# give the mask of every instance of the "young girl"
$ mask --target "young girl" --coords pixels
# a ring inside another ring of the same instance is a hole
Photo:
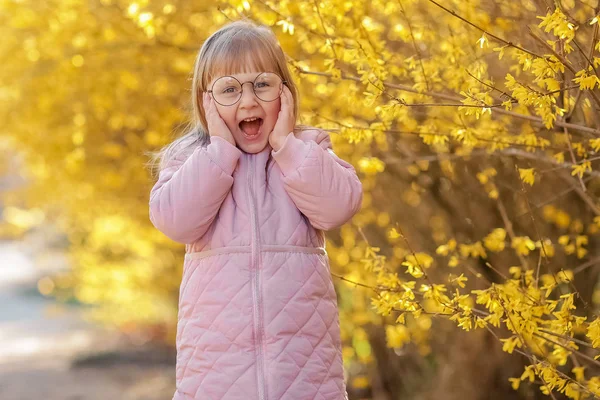
[[[207,39],[200,50],[195,64],[192,98],[196,126],[192,131],[162,150],[159,177],[150,194],[150,219],[156,228],[173,240],[187,245],[179,297],[175,400],[347,400],[344,376],[336,295],[331,278],[323,231],[341,226],[359,210],[362,200],[362,186],[352,166],[334,154],[328,134],[321,130],[296,126],[298,107],[297,89],[286,64],[284,53],[269,28],[238,20],[222,28]]]

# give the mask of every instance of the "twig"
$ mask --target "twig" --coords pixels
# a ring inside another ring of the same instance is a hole
[[[575,155],[573,151],[572,145],[569,133],[568,134],[567,128],[563,127],[563,131],[567,140],[568,147],[572,162],[574,165],[578,163],[577,162]],[[587,189],[583,181],[581,176],[578,174],[579,181],[581,185],[583,191],[586,193]]]
[[[506,230],[510,237],[513,242],[516,237],[512,227],[512,223],[508,217],[506,210],[503,203],[498,196],[497,202],[497,206],[504,224]],[[520,260],[522,265],[525,270],[529,270],[529,266],[526,259],[520,254],[516,252],[517,255]]]
[[[519,177],[520,186],[521,184],[521,189],[529,211],[535,231],[542,248],[540,255],[543,254],[547,265],[549,262],[548,256],[545,249],[544,240],[541,236],[540,232],[534,218],[534,215],[531,209],[523,181]],[[536,275],[536,279],[535,283],[537,289],[538,285],[539,277],[541,262],[541,256],[538,261]],[[517,165],[515,163],[515,167],[517,174],[519,173]]]
[[[576,350],[568,347],[560,343],[534,332],[533,335],[534,335],[554,344],[562,347],[574,353],[591,362],[596,366],[600,366],[600,362],[588,356],[583,353]]]
[[[541,328],[538,330],[544,333],[558,337],[563,339],[572,341],[576,343],[593,349],[593,347],[591,344],[569,336],[559,334],[555,332]]]
[[[600,263],[600,256],[595,258],[594,258],[580,265],[574,269],[573,270],[573,274],[575,275],[585,270],[590,267]]]
[[[400,6],[401,12],[405,17],[407,22],[412,43],[415,50],[419,58],[419,62],[422,73],[424,79],[426,84],[427,90],[430,90],[431,86],[427,77],[425,71],[422,59],[422,55],[418,45],[417,44],[413,33],[412,26],[401,1],[402,0],[397,0]]]

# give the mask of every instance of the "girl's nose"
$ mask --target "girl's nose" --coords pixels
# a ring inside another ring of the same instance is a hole
[[[241,97],[239,101],[240,102],[239,106],[242,107],[250,107],[255,105],[259,103],[258,102],[253,90],[252,83],[251,83],[243,88]]]

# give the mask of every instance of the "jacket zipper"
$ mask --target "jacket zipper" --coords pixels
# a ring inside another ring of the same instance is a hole
[[[253,270],[253,278],[254,282],[253,299],[254,323],[256,337],[257,355],[258,391],[259,400],[266,400],[263,355],[261,321],[261,300],[259,290],[259,275],[260,269],[258,265],[259,248],[260,240],[258,232],[256,209],[253,186],[254,158],[250,154],[250,165],[248,177],[248,188],[250,204],[251,223],[252,233],[251,249],[252,251],[251,270]]]

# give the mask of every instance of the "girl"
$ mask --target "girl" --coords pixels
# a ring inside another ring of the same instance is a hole
[[[333,153],[327,132],[295,125],[298,111],[297,89],[286,64],[284,53],[269,28],[238,20],[223,27],[207,39],[197,56],[194,73],[192,99],[196,126],[193,130],[162,150],[159,177],[150,194],[149,208],[152,224],[172,240],[186,244],[184,267],[179,296],[175,400],[347,400],[344,378],[336,294],[331,278],[323,231],[341,226],[359,210],[362,200],[362,186],[352,166]]]

